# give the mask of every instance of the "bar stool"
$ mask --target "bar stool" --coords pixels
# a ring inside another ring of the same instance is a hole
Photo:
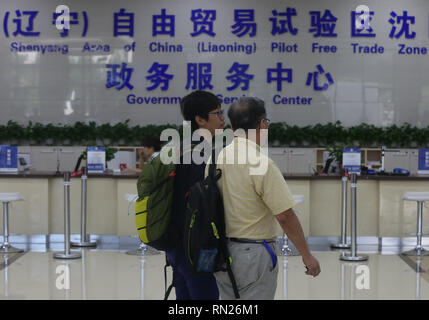
[[[157,250],[153,248],[146,245],[145,243],[141,242],[139,246],[136,250],[131,250],[126,252],[126,254],[131,255],[143,256],[160,254],[161,253]],[[125,198],[129,203],[129,208],[131,204],[136,202],[138,195],[136,194],[127,194],[126,193]]]
[[[429,201],[429,192],[405,192],[403,196],[403,200],[412,201],[416,201],[417,203],[417,243],[416,247],[412,250],[404,252],[401,254],[412,256],[425,256],[429,255],[429,252],[422,247],[422,238],[423,234],[422,230],[423,228],[422,223],[423,207],[424,201]]]
[[[284,256],[296,256],[300,254],[292,251],[288,244],[288,238],[286,234],[287,233],[284,233],[283,238],[283,242],[281,250],[281,255]],[[299,203],[303,203],[305,199],[305,196],[303,195],[293,195],[294,202],[298,204]],[[296,213],[300,213],[299,212],[295,210]]]
[[[10,245],[9,240],[9,219],[8,212],[9,214],[8,208],[9,202],[16,201],[20,201],[24,200],[20,193],[0,193],[0,200],[3,204],[3,229],[4,241],[0,249],[0,253],[6,254],[11,253],[19,253],[24,251],[14,247]]]

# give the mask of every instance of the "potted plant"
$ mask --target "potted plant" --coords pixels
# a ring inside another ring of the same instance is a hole
[[[343,149],[345,148],[345,145],[341,145],[341,146],[336,145],[334,146],[329,146],[326,148],[329,153],[330,151],[329,156],[335,158],[336,162],[337,161],[340,171],[342,171]]]
[[[26,132],[25,128],[21,125],[14,121],[10,120],[7,122],[6,129],[6,136],[9,141],[10,146],[11,145],[16,145],[20,144],[21,141],[25,140]]]

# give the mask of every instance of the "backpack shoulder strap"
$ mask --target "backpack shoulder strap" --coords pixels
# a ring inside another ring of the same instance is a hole
[[[226,264],[226,268],[228,275],[230,279],[234,294],[236,299],[239,299],[240,297],[240,296],[236,282],[234,275],[231,268],[230,264],[227,262]]]
[[[231,267],[232,260],[228,253],[229,250],[227,249],[226,244],[225,242],[223,247],[222,245],[220,252],[221,252],[221,256],[226,266],[226,271],[230,279],[234,294],[236,299],[240,299],[240,296],[237,284]],[[225,237],[223,240],[225,241]]]
[[[222,175],[222,170],[218,168],[217,167],[217,157],[216,150],[214,147],[212,150],[212,154],[211,161],[209,165],[208,176],[215,182],[219,180]]]
[[[209,175],[212,179],[215,175],[216,167],[217,158],[216,157],[216,151],[214,146],[212,149],[212,151],[211,162],[209,166]]]
[[[164,273],[165,287],[165,291],[164,300],[168,300],[168,298],[171,292],[173,287],[175,286],[174,279],[174,274],[173,272],[173,277],[172,282],[168,288],[167,287],[167,267],[171,265],[168,260],[167,255],[166,258],[166,263],[164,267]]]

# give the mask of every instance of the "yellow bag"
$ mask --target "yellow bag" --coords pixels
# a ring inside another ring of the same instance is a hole
[[[149,242],[147,235],[147,204],[149,196],[146,196],[145,198],[140,201],[136,201],[136,213],[135,217],[136,221],[136,225],[139,237],[142,242],[147,243]]]
[[[138,198],[136,202],[136,206],[135,217],[137,232],[141,241],[146,244],[156,249],[166,251],[173,247],[177,242],[177,237],[174,232],[169,232],[169,228],[175,228],[169,223],[172,221],[173,195],[173,191],[175,171],[175,164],[164,164],[161,162],[160,155],[158,155],[143,167],[137,182]]]

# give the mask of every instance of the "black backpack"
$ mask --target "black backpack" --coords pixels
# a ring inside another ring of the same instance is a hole
[[[186,195],[187,197],[187,203],[185,213],[184,238],[184,247],[186,257],[195,273],[211,273],[219,271],[227,271],[234,291],[236,299],[240,298],[234,276],[231,269],[232,260],[229,254],[225,232],[225,223],[223,201],[221,194],[216,183],[220,178],[222,173],[220,169],[216,169],[216,165],[213,160],[209,167],[209,174],[205,179],[194,184]]]

